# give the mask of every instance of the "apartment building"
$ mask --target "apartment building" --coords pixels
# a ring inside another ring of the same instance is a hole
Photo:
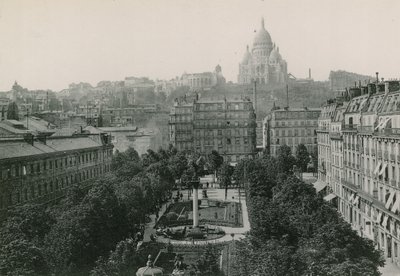
[[[237,100],[201,100],[195,99],[191,104],[186,101],[176,101],[170,113],[170,142],[179,150],[193,150],[205,155],[213,150],[217,150],[224,158],[228,162],[235,163],[244,157],[253,156],[256,148],[256,126],[255,115],[253,105],[249,99]]]
[[[307,148],[308,152],[312,153],[317,151],[317,136],[316,132],[318,120],[322,109],[316,108],[287,108],[272,110],[271,113],[266,116],[263,123],[263,147],[267,149],[272,156],[277,156],[280,145],[287,145],[292,148],[292,153],[295,153],[296,149],[299,144],[304,144]]]
[[[349,103],[340,106],[332,104],[324,108],[319,120],[318,139],[319,169],[317,186],[326,185],[327,189],[325,199],[333,202],[343,216],[360,234],[373,240],[378,248],[384,252],[385,256],[400,266],[400,218],[399,213],[400,207],[400,81],[387,81],[383,82],[370,83],[365,86],[355,87],[348,90]],[[329,132],[325,129],[327,120],[330,120]],[[336,111],[329,115],[328,109]]]
[[[109,171],[111,163],[113,146],[108,134],[86,135],[82,134],[66,137],[59,137],[34,136],[28,132],[23,138],[5,139],[0,139],[0,219],[4,218],[7,208],[28,202],[46,203],[58,200],[65,195],[69,187],[74,184],[85,185],[90,184],[89,180],[99,176]]]

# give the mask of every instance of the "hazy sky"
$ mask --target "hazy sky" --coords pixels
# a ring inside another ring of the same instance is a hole
[[[391,78],[400,77],[400,1],[396,0],[257,0],[82,0],[0,0],[0,90],[9,90],[15,80],[28,89],[48,89],[60,90],[67,87],[69,83],[84,81],[93,85],[102,80],[121,80],[128,76],[148,76],[152,78],[169,79],[187,72],[212,71],[217,64],[221,64],[223,73],[227,79],[236,82],[239,62],[242,58],[247,44],[252,44],[255,30],[260,28],[261,17],[265,17],[265,25],[273,40],[280,48],[281,54],[288,63],[288,71],[298,77],[306,77],[310,66],[315,80],[327,80],[330,70],[342,69],[372,75],[378,70],[382,77]]]

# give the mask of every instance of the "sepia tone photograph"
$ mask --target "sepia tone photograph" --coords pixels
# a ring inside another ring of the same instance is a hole
[[[400,0],[23,0],[0,0],[0,276],[348,276],[400,276]]]

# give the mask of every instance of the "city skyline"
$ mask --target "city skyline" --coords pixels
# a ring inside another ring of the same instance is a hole
[[[393,35],[400,26],[400,20],[396,12],[400,6],[397,1],[343,1],[303,1],[299,3],[292,1],[207,1],[145,1],[84,1],[5,1],[0,2],[0,29],[2,40],[0,51],[0,91],[9,90],[15,80],[30,89],[52,89],[57,91],[67,87],[72,82],[88,82],[93,85],[102,80],[121,80],[128,76],[147,76],[153,79],[170,79],[185,72],[189,73],[211,71],[219,63],[222,67],[222,72],[228,81],[237,82],[238,67],[248,43],[250,47],[255,33],[260,27],[260,19],[264,17],[265,27],[287,61],[289,72],[299,78],[308,77],[308,68],[312,68],[312,75],[315,80],[328,80],[329,70],[345,70],[373,76],[375,71],[379,71],[382,77],[394,78],[399,76],[396,66],[400,61],[400,55],[396,52],[400,37]]]

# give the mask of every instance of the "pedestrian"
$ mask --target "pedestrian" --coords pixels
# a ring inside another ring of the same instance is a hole
[[[183,194],[181,192],[180,196],[181,202],[183,199]]]
[[[206,183],[207,188],[209,188],[209,182]]]

